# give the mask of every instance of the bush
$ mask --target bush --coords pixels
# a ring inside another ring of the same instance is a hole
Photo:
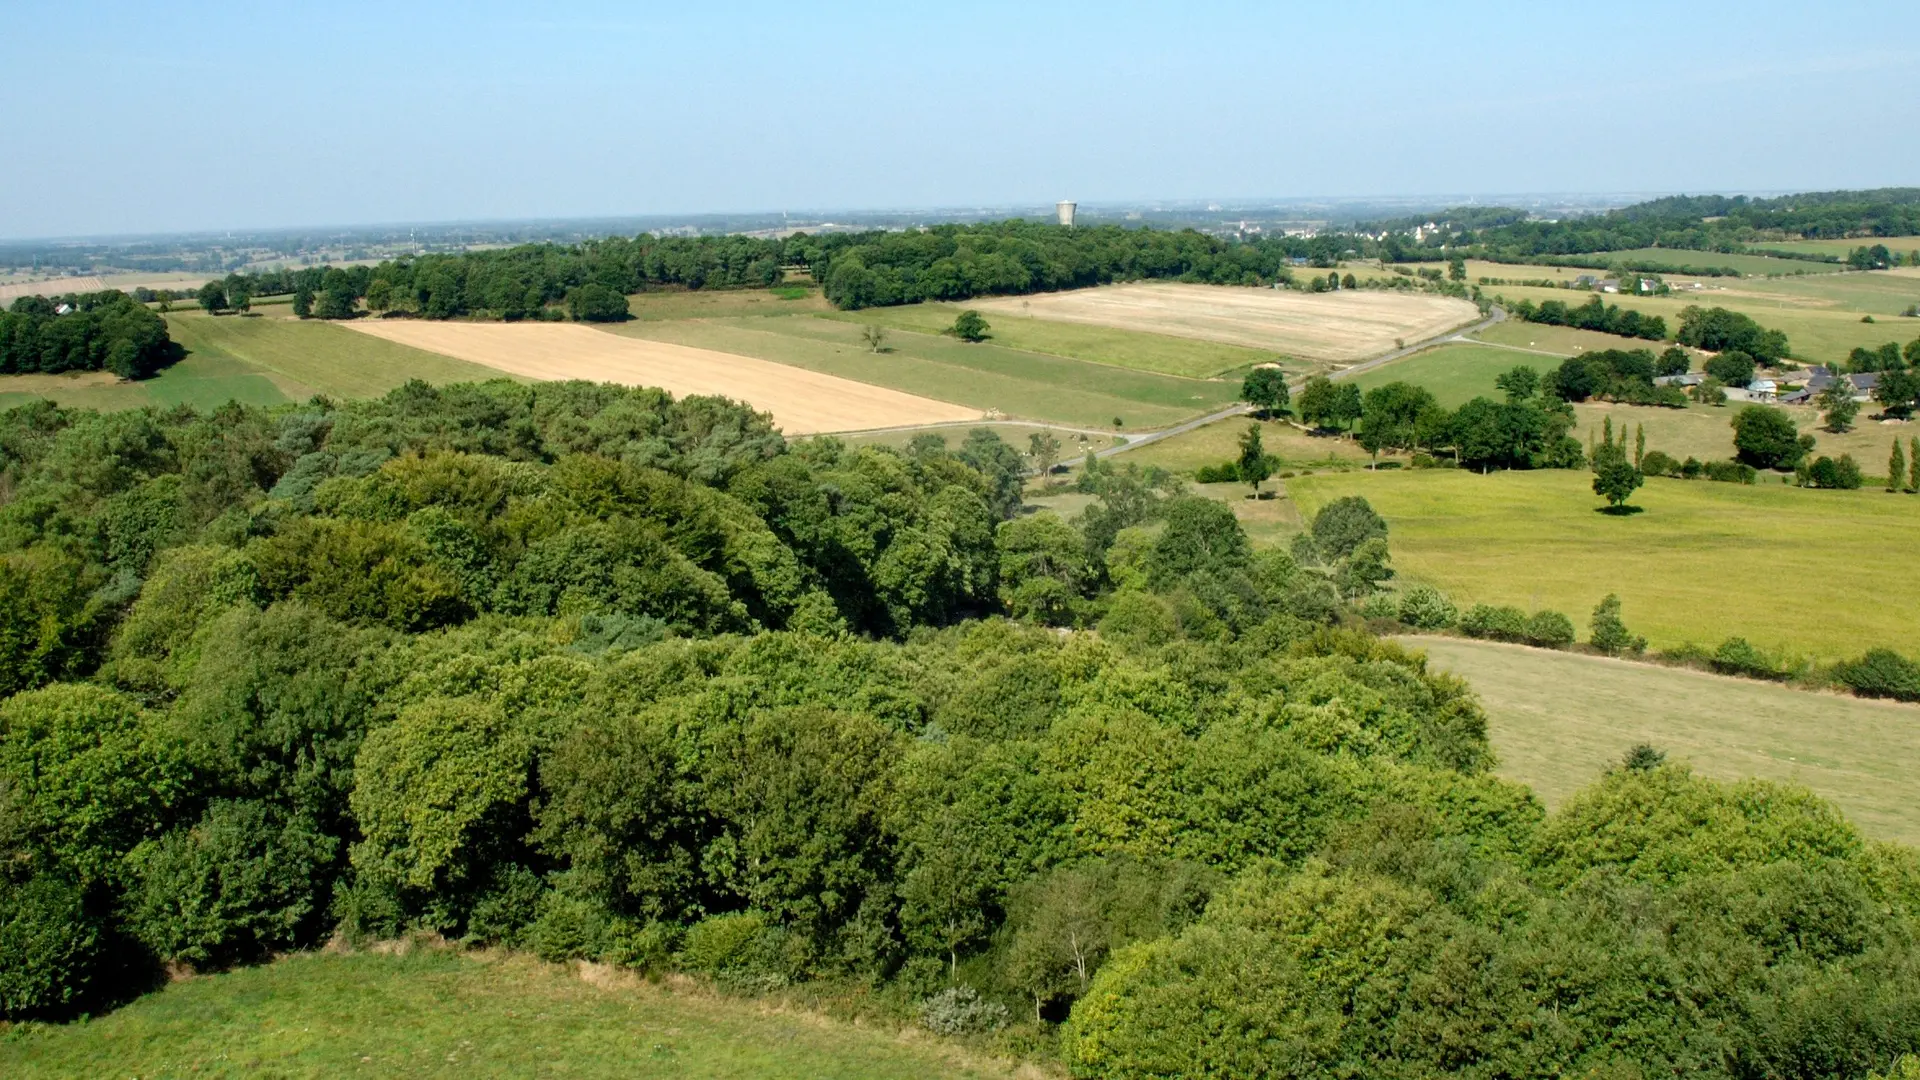
[[[1770,679],[1782,678],[1783,673],[1766,654],[1741,637],[1729,637],[1714,652],[1709,660],[1710,666],[1716,671],[1727,674]]]
[[[1373,620],[1397,619],[1399,609],[1396,596],[1386,593],[1376,593],[1366,597],[1360,606],[1360,614],[1365,618]]]
[[[135,850],[128,859],[135,879],[126,901],[126,926],[162,960],[204,967],[257,958],[272,950],[299,943],[302,929],[323,904],[315,892],[338,843],[301,822],[282,825],[264,803],[219,799],[193,828],[176,830]]]
[[[630,317],[627,299],[614,289],[597,283],[588,283],[570,290],[567,295],[567,305],[572,318],[579,321],[601,322],[622,321]]]
[[[1590,642],[1594,648],[1611,655],[1629,651],[1635,653],[1642,652],[1646,646],[1646,639],[1631,634],[1621,616],[1621,603],[1617,595],[1610,594],[1594,609],[1590,625]]]
[[[1527,643],[1539,647],[1561,649],[1569,646],[1575,641],[1575,629],[1569,618],[1561,613],[1549,610],[1541,610],[1527,619],[1522,633]]]
[[[0,875],[0,1016],[12,1019],[59,1014],[83,996],[102,953],[99,930],[85,909],[80,888],[66,880],[44,872],[17,884]]]
[[[1920,665],[1891,649],[1880,648],[1869,651],[1857,660],[1842,663],[1834,670],[1835,677],[1855,693],[1863,696],[1890,698],[1903,701],[1920,701]]]
[[[1524,640],[1528,620],[1526,615],[1516,608],[1504,606],[1498,607],[1480,604],[1469,609],[1461,619],[1459,625],[1460,629],[1469,636],[1501,641],[1516,642]]]
[[[1746,484],[1754,484],[1758,474],[1754,468],[1742,462],[1730,461],[1707,462],[1697,471],[1710,481]]]
[[[1237,482],[1240,477],[1237,463],[1229,461],[1218,465],[1208,465],[1199,467],[1196,472],[1196,482],[1203,483]]]
[[[1435,459],[1429,454],[1422,452],[1417,452],[1411,456],[1411,468],[1418,469],[1427,469],[1435,466]]]
[[[948,1036],[996,1031],[1007,1024],[1009,1011],[1005,1005],[982,998],[972,987],[963,985],[948,988],[926,999],[920,1006],[921,1024],[936,1034]]]
[[[1829,457],[1823,456],[1814,461],[1806,472],[1811,487],[1826,489],[1851,490],[1860,488],[1864,480],[1861,471],[1850,455],[1843,454],[1837,461]]]
[[[783,931],[768,925],[763,915],[757,912],[738,912],[711,916],[702,920],[687,931],[677,959],[682,968],[712,976],[720,982],[743,987],[766,989],[782,985],[786,980],[782,959]]]
[[[1316,514],[1312,524],[1313,540],[1329,558],[1344,558],[1350,555],[1365,541],[1376,538],[1385,539],[1388,533],[1387,524],[1362,496],[1344,496],[1329,503]]]
[[[1677,476],[1682,468],[1682,463],[1660,450],[1650,450],[1643,456],[1640,466],[1642,473],[1651,476]]]
[[[1446,629],[1456,624],[1459,619],[1458,610],[1445,594],[1429,586],[1414,586],[1400,596],[1398,614],[1401,622],[1419,629]]]

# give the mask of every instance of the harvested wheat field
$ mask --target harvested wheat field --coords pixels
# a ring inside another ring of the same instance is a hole
[[[456,323],[403,320],[359,320],[341,324],[370,335],[526,377],[547,380],[578,379],[662,388],[677,396],[718,395],[742,401],[771,414],[786,434],[796,435],[973,420],[982,414],[966,407],[776,363],[710,350],[614,335],[578,325],[543,323]]]
[[[1394,349],[1397,338],[1411,344],[1473,321],[1477,310],[1466,301],[1431,295],[1358,290],[1316,294],[1281,290],[1171,283],[1138,283],[986,301],[968,305],[1003,318],[1025,316],[1218,341],[1336,363],[1350,363]]]

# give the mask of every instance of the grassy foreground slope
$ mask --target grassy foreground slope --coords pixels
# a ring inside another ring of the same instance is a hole
[[[1462,606],[1484,603],[1560,610],[1584,630],[1592,607],[1609,592],[1622,596],[1627,623],[1661,649],[1692,642],[1712,647],[1730,635],[1742,635],[1757,645],[1832,659],[1909,641],[1920,596],[1920,577],[1882,571],[1889,553],[1908,550],[1920,524],[1920,498],[1874,491],[1814,491],[1773,484],[1745,485],[1651,478],[1632,500],[1645,511],[1628,517],[1601,514],[1586,470],[1474,474],[1451,469],[1314,475],[1286,481],[1304,519],[1334,497],[1364,495],[1390,524],[1394,564],[1404,580],[1435,584]]]
[[[425,950],[402,955],[305,953],[262,966],[176,983],[99,1019],[57,1027],[38,1027],[0,1041],[0,1074],[15,1080],[43,1077],[485,1077],[508,1076],[741,1078],[779,1076],[864,1078],[993,1077],[1014,1075],[1001,1063],[968,1057],[928,1036],[923,1039],[698,992],[680,993],[621,974],[590,981],[561,966],[524,957]]]
[[[1920,708],[1607,658],[1451,638],[1411,638],[1408,643],[1426,651],[1435,667],[1468,679],[1482,700],[1503,776],[1530,785],[1551,808],[1589,782],[1636,743],[1648,742],[1706,775],[1730,780],[1751,776],[1802,784],[1838,805],[1873,838],[1920,843],[1920,807],[1912,798],[1911,778],[1920,766]]]

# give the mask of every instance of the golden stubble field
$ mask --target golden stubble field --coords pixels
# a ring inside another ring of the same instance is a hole
[[[609,334],[581,325],[542,323],[468,323],[403,320],[358,320],[340,325],[396,343],[461,359],[524,377],[545,380],[578,379],[662,388],[677,396],[719,394],[772,414],[777,423],[789,436],[980,419],[979,410],[785,365],[717,351]]]
[[[1359,290],[1315,294],[1296,291],[1174,283],[1134,283],[1048,294],[990,300],[969,304],[991,315],[1048,319],[1217,341],[1337,363],[1350,363],[1394,349],[1397,341],[1416,342],[1472,322],[1478,314],[1469,302],[1439,296]]]

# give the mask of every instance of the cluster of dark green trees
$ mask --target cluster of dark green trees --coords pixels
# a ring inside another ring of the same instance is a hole
[[[1568,433],[1576,421],[1569,400],[1549,391],[1535,368],[1520,366],[1498,377],[1503,400],[1477,397],[1449,411],[1425,387],[1398,381],[1362,392],[1352,383],[1335,383],[1321,375],[1309,380],[1294,400],[1304,421],[1327,429],[1360,423],[1359,441],[1369,452],[1406,451],[1421,455],[1450,452],[1455,465],[1472,469],[1580,468],[1587,458],[1584,449]]]
[[[1524,321],[1548,325],[1564,326],[1657,341],[1666,340],[1669,331],[1662,316],[1644,316],[1638,311],[1605,304],[1597,293],[1582,305],[1570,306],[1558,300],[1549,300],[1537,305],[1526,299],[1506,307],[1510,314]]]
[[[747,990],[817,979],[870,981],[895,1001],[946,1000],[945,1026],[1011,1015],[1059,1029],[1069,1068],[1086,1076],[1269,1075],[1278,1061],[1302,1073],[1513,1076],[1626,1070],[1730,1076],[1848,1076],[1920,1047],[1920,861],[1910,849],[1868,843],[1827,805],[1790,786],[1711,783],[1644,752],[1550,816],[1526,788],[1495,778],[1482,715],[1467,687],[1391,644],[1333,624],[1390,576],[1385,523],[1357,498],[1328,505],[1288,551],[1253,552],[1229,509],[1150,471],[1091,462],[1077,482],[1093,498],[1076,520],[1020,512],[1021,456],[984,430],[953,451],[932,435],[901,451],[782,440],[761,416],[726,402],[583,384],[411,386],[375,402],[93,414],[38,404],[0,414],[0,676],[0,1012],[53,1017],[113,1002],[170,962],[211,969],[342,935],[360,940],[418,931],[654,970],[683,969]]]
[[[1567,358],[1544,378],[1543,389],[1560,400],[1574,403],[1595,399],[1631,404],[1686,407],[1686,394],[1678,387],[1654,384],[1655,377],[1685,374],[1690,369],[1691,358],[1684,350],[1672,346],[1657,356],[1648,349],[1620,350],[1616,349],[1596,350]]]
[[[101,369],[128,379],[145,378],[178,358],[180,349],[169,339],[164,320],[122,292],[112,290],[54,298],[21,296],[0,317],[0,374],[58,373]]]

